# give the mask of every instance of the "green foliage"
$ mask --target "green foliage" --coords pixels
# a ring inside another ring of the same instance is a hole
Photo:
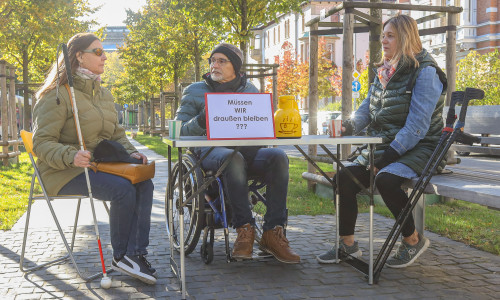
[[[19,156],[19,163],[8,166],[9,167],[0,166],[0,193],[2,199],[0,202],[0,230],[9,230],[23,214],[27,208],[31,180],[31,176],[33,169],[28,154],[25,152]],[[41,193],[41,189],[38,189],[34,192]]]
[[[320,110],[329,111],[341,111],[342,106],[341,102],[331,102],[333,103],[328,103],[327,105],[320,109]]]
[[[426,226],[436,233],[446,236],[472,246],[495,254],[500,256],[500,211],[492,210],[479,205],[462,201],[455,201],[449,204],[437,204],[426,207]]]
[[[90,21],[81,21],[81,19],[93,13],[96,9],[90,7],[86,0],[43,1],[31,0],[4,0],[0,6],[0,52],[8,62],[13,64],[23,71],[23,76],[19,80],[27,83],[31,81],[42,81],[50,65],[55,59],[57,45],[68,40],[72,36],[78,32],[83,32],[96,22]]]
[[[369,70],[367,67],[361,74],[359,78],[359,81],[361,85],[361,88],[359,92],[360,93],[360,97],[356,99],[356,107],[359,107],[362,102],[367,96],[370,85],[369,80]]]
[[[126,103],[140,99],[146,99],[168,89],[167,85],[172,84],[177,87],[180,79],[184,76],[192,63],[195,71],[195,80],[201,80],[201,68],[203,56],[216,44],[220,41],[221,32],[217,30],[218,17],[210,15],[218,11],[212,2],[179,0],[150,0],[142,10],[136,13],[129,11],[126,23],[130,31],[126,41],[126,46],[120,49],[124,70],[122,74],[112,90],[115,97]],[[137,88],[130,88],[131,84]]]
[[[471,51],[467,56],[458,63],[456,78],[456,90],[465,90],[466,87],[472,87],[482,89],[485,91],[485,98],[482,100],[474,100],[469,103],[472,105],[500,105],[500,67],[499,52],[497,48],[495,51],[489,52],[482,55],[475,51]]]

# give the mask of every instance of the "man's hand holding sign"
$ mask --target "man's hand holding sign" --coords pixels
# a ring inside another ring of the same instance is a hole
[[[241,93],[206,93],[205,108],[207,116],[207,133],[208,139],[245,139],[268,138],[275,138],[275,135],[271,94]]]

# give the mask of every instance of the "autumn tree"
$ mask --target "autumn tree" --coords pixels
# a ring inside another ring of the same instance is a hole
[[[297,80],[297,68],[298,64],[294,57],[292,50],[283,52],[283,58],[278,62],[279,66],[277,70],[277,91],[279,96],[284,95],[293,95],[295,96],[299,94],[299,88]],[[271,92],[273,87],[272,86],[272,78],[267,78],[266,91]]]
[[[485,94],[485,98],[481,100],[476,100],[470,101],[471,105],[500,105],[500,89],[499,85],[500,81],[500,67],[499,52],[497,48],[495,51],[489,52],[482,55],[475,51],[471,51],[467,56],[458,63],[456,78],[456,90],[465,90],[465,88],[470,87],[478,88],[484,90]]]
[[[39,82],[43,80],[44,76],[50,65],[55,59],[57,45],[62,42],[67,41],[74,33],[87,31],[94,21],[81,21],[81,19],[93,13],[96,9],[89,6],[88,1],[82,0],[47,1],[25,0],[5,0],[0,7],[0,53],[3,53],[3,58],[21,70],[21,79],[24,84],[34,81]],[[30,116],[29,96],[27,86],[24,95],[24,128],[29,128]]]

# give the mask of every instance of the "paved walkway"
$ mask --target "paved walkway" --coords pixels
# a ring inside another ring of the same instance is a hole
[[[205,265],[201,260],[197,250],[186,258],[188,299],[330,299],[334,298],[355,299],[450,299],[500,299],[500,257],[478,250],[429,232],[424,233],[431,239],[431,247],[414,265],[403,270],[384,269],[378,284],[370,286],[361,274],[347,264],[319,265],[314,257],[332,245],[335,220],[331,215],[290,217],[287,233],[293,248],[301,255],[303,262],[298,265],[285,265],[272,260],[239,262],[227,264],[225,260],[222,233],[218,232],[214,251],[215,256],[211,265]],[[70,263],[64,263],[27,274],[20,273],[18,265],[24,226],[24,218],[20,219],[11,231],[0,232],[0,299],[43,299],[50,298],[73,299],[180,299],[178,282],[169,269],[169,245],[165,228],[164,209],[164,199],[166,176],[166,159],[137,144],[140,150],[156,161],[155,198],[153,212],[150,251],[149,259],[160,275],[156,286],[149,286],[127,276],[112,273],[113,284],[109,290],[100,289],[99,278],[89,283],[81,280]],[[37,216],[32,222],[27,265],[62,254],[64,249],[59,244],[60,239],[49,214],[45,209],[45,202],[35,203],[33,214]],[[77,259],[87,272],[99,272],[100,264],[88,203],[82,210],[83,214],[76,247]],[[107,217],[101,205],[97,203],[100,230],[107,264],[111,257]],[[72,201],[60,201],[55,203],[56,210],[62,213],[63,226],[70,233],[75,205]],[[375,249],[379,249],[393,221],[387,218],[376,215]],[[361,214],[358,219],[357,234],[366,260],[368,239],[368,214]],[[233,240],[236,234],[230,233]]]

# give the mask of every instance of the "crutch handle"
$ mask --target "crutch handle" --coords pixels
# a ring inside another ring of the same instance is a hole
[[[455,91],[453,92],[452,93],[449,108],[446,119],[446,127],[451,128],[453,128],[453,124],[454,124],[457,118],[455,111],[456,104],[458,103],[462,104],[465,94],[465,92],[461,91]]]
[[[484,98],[484,91],[480,89],[472,88],[466,88],[465,92],[465,96],[464,96],[462,105],[459,118],[459,122],[465,124],[466,113],[467,111],[469,101],[475,99],[480,100]]]
[[[456,137],[456,139],[455,141],[459,143],[468,145],[472,145],[475,143],[479,143],[481,142],[481,138],[461,131],[459,131]]]

